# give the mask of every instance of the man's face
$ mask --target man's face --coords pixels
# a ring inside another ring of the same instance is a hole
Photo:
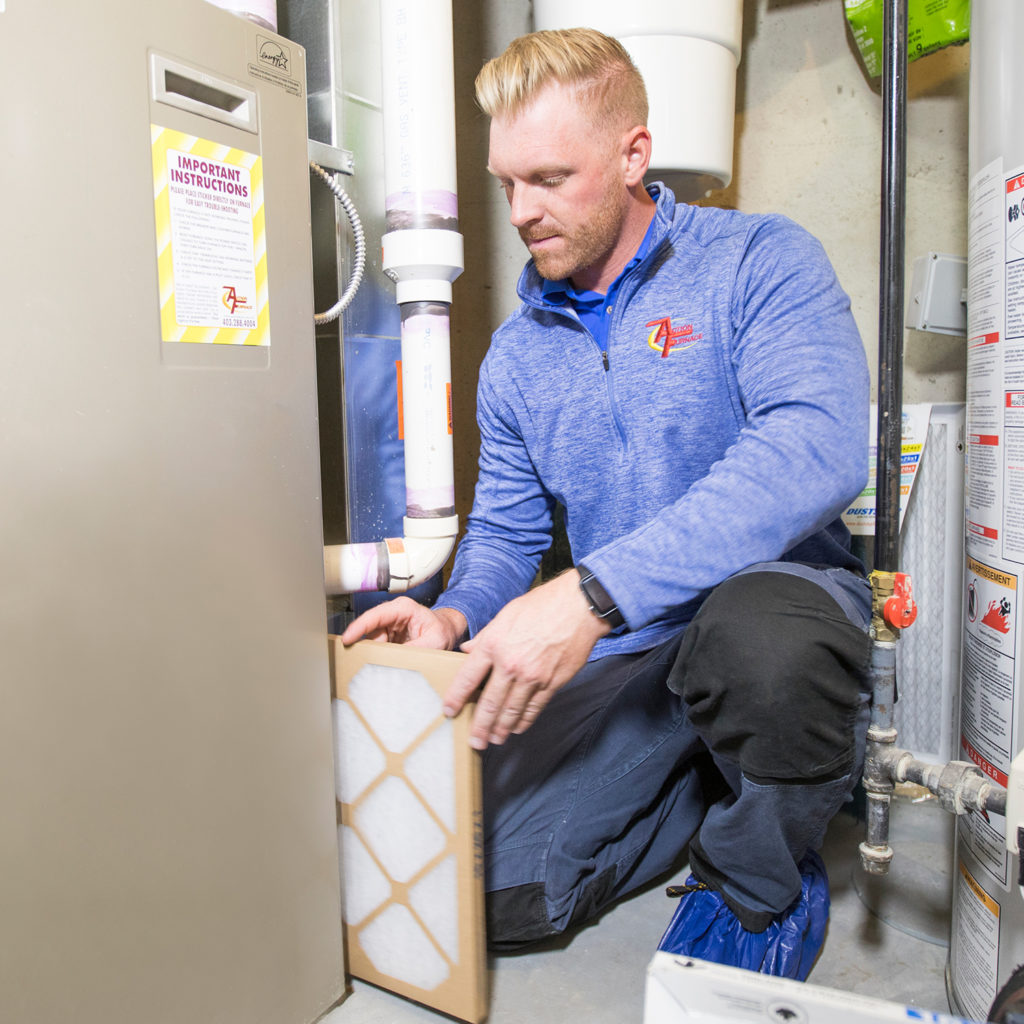
[[[498,117],[491,120],[488,170],[499,180],[511,208],[510,218],[533,257],[538,272],[550,281],[576,277],[584,270],[599,272],[585,277],[597,278],[600,270],[613,256],[625,216],[628,194],[622,179],[622,158],[615,146],[619,139],[613,130],[597,131],[581,109],[574,90],[556,83],[545,88],[529,106],[513,119]]]

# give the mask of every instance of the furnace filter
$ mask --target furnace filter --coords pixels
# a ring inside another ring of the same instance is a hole
[[[442,698],[464,654],[366,641],[348,649],[332,637],[333,704],[344,926],[351,974],[468,1021],[482,1021],[487,1009],[483,879],[482,826],[479,756],[468,744],[471,707],[451,721],[442,714]]]

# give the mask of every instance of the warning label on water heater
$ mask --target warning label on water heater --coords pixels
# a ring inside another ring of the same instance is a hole
[[[1016,660],[1017,590],[1018,576],[992,567],[968,556],[966,561],[967,619],[964,638],[962,710],[961,714],[962,746],[970,758],[986,774],[1005,787],[1007,783],[1013,736],[1013,678]]]
[[[152,145],[162,336],[163,341],[267,346],[270,342],[267,291],[261,157],[256,155],[152,124]]]
[[[954,893],[954,914],[958,925],[954,928],[950,956],[956,979],[956,993],[962,1009],[978,1020],[984,1019],[996,987],[998,964],[1000,905],[960,860]]]

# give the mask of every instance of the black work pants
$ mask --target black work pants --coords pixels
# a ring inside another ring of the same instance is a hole
[[[689,844],[690,868],[719,891],[747,928],[759,930],[790,905],[800,892],[799,859],[821,843],[828,822],[849,795],[859,775],[869,717],[867,679],[870,588],[848,571],[782,563],[759,563],[720,584],[684,631],[650,651],[590,661],[554,698],[529,731],[485,752],[484,764],[485,857],[489,939],[495,949],[513,948],[561,931],[596,914],[611,901],[680,864]]]

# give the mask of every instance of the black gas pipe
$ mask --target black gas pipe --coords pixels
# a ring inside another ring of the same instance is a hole
[[[1005,813],[1006,792],[969,763],[927,764],[895,746],[894,707],[896,696],[896,647],[902,626],[913,621],[911,596],[898,577],[901,473],[905,193],[907,37],[907,0],[885,0],[883,44],[883,125],[880,259],[876,519],[874,552],[871,680],[874,695],[863,779],[867,800],[867,837],[860,847],[862,866],[870,873],[885,874],[894,853],[889,845],[889,811],[895,782],[913,781],[939,796],[942,807],[958,814],[970,811]]]
[[[904,269],[907,31],[907,0],[884,0],[883,45],[883,134],[881,180],[881,204],[875,542],[874,551],[871,679],[874,697],[863,781],[867,799],[867,835],[860,847],[863,868],[871,873],[886,873],[893,854],[888,842],[890,806],[894,783],[886,767],[884,752],[896,743],[894,722],[896,645],[900,633],[884,620],[884,603],[892,593],[892,582],[899,565],[899,534],[901,457]]]

